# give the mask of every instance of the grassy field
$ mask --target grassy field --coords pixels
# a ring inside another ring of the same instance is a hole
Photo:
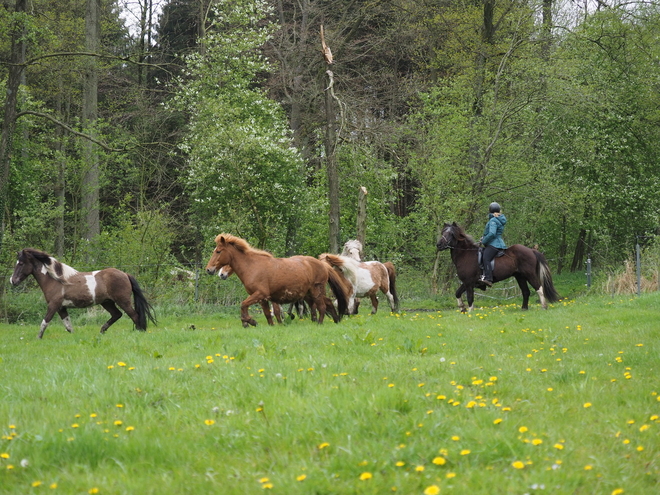
[[[5,494],[51,493],[148,494],[213,493],[350,494],[445,494],[660,494],[660,293],[633,297],[588,297],[565,301],[543,311],[534,297],[530,311],[522,313],[517,305],[483,308],[467,316],[452,310],[387,314],[385,304],[377,316],[363,315],[319,326],[305,320],[268,328],[261,314],[256,328],[242,329],[237,310],[211,315],[161,310],[160,324],[145,333],[135,332],[125,317],[101,337],[98,333],[103,314],[71,311],[75,334],[68,335],[60,321],[53,321],[42,341],[37,340],[38,324],[0,325],[0,493]]]

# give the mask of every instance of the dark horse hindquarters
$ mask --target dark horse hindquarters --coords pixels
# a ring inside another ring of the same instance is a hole
[[[538,292],[543,308],[547,309],[547,302],[554,303],[560,299],[559,295],[555,289],[547,262],[543,254],[535,250],[519,244],[514,244],[506,250],[505,255],[496,259],[493,275],[493,281],[498,282],[514,276],[519,285],[523,297],[522,310],[528,309],[528,303],[530,292],[528,283]],[[459,307],[462,311],[467,311],[461,295],[466,291],[468,300],[468,311],[473,309],[475,287],[485,290],[485,285],[479,281],[480,270],[478,264],[478,244],[455,223],[445,224],[437,243],[437,250],[450,249],[452,261],[456,267],[457,274],[462,283],[456,291],[456,296]]]

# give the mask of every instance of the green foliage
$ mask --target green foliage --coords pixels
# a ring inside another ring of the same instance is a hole
[[[215,5],[214,23],[208,29],[201,54],[190,55],[187,78],[180,83],[175,104],[192,112],[188,135],[181,147],[189,156],[187,184],[193,198],[193,211],[205,238],[211,238],[222,230],[258,240],[254,244],[282,249],[286,245],[287,233],[294,229],[301,205],[305,203],[304,180],[302,162],[298,152],[291,147],[290,136],[282,109],[254,84],[260,73],[270,69],[268,62],[260,55],[259,49],[270,37],[273,27],[262,19],[269,13],[265,3],[247,1],[243,2],[221,2]]]

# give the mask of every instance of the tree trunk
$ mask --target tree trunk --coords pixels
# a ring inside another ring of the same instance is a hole
[[[325,92],[326,126],[325,141],[324,145],[326,153],[326,165],[328,185],[329,213],[329,251],[333,253],[339,252],[340,240],[340,219],[339,196],[339,181],[336,157],[336,138],[334,100],[333,86],[334,82],[332,71],[327,70],[328,80],[328,86]]]
[[[12,156],[12,140],[16,122],[17,106],[17,97],[24,70],[25,56],[25,26],[23,21],[16,21],[12,28],[12,40],[8,80],[7,84],[2,131],[0,138],[0,161],[1,165],[0,180],[0,250],[3,243],[5,228],[5,218],[10,172],[10,164]],[[27,0],[16,0],[15,12],[26,13]]]
[[[99,160],[96,145],[90,140],[84,139],[82,143],[83,159],[87,169],[83,179],[82,190],[82,205],[86,221],[85,236],[86,240],[91,240],[100,235],[99,193],[100,183]],[[92,56],[88,58],[83,85],[83,98],[82,121],[85,131],[92,137],[96,136],[95,126],[97,118],[98,98],[98,74],[96,57]],[[85,30],[86,50],[90,53],[97,53],[99,45],[100,34],[99,11],[99,0],[87,0],[85,20]]]
[[[366,234],[366,222],[367,214],[366,210],[367,206],[367,195],[368,193],[366,187],[361,187],[359,191],[358,203],[357,224],[357,239],[363,247],[365,246]]]

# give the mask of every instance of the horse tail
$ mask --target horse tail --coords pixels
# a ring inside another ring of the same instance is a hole
[[[347,285],[348,281],[338,272],[330,266],[326,265],[328,274],[328,283],[337,301],[338,318],[341,320],[342,316],[347,313],[348,305]]]
[[[153,308],[144,295],[136,279],[132,276],[128,275],[131,285],[134,298],[134,303],[135,309],[138,315],[138,320],[135,327],[139,330],[146,331],[148,320],[155,324],[157,323]]]
[[[548,264],[543,254],[537,250],[533,250],[537,260],[537,274],[541,282],[543,289],[543,294],[547,301],[551,303],[558,302],[561,298],[554,286]]]
[[[396,270],[394,264],[391,262],[386,262],[382,264],[386,267],[388,273],[389,281],[389,288],[394,300],[394,312],[398,311],[399,305],[399,301],[398,296],[396,290]]]

